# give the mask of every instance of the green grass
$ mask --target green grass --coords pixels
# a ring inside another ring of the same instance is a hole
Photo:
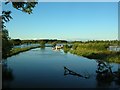
[[[74,45],[73,43],[72,50],[70,48],[68,49],[68,47],[64,46],[66,47],[62,49],[66,50],[69,50],[70,53],[85,57],[89,58],[90,59],[96,59],[103,60],[109,62],[120,63],[120,52],[116,52],[107,50],[107,49],[109,46],[109,44],[107,43],[75,43]]]
[[[30,46],[32,47],[19,48],[15,48],[11,50],[9,54],[7,54],[7,58],[8,57],[19,54],[19,53],[23,52],[36,48],[41,47],[39,46],[34,47]]]

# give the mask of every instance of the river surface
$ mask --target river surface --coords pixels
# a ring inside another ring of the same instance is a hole
[[[89,59],[75,55],[69,53],[65,53],[61,50],[52,50],[52,48],[51,47],[48,47],[44,48],[39,48],[33,49],[29,51],[21,53],[17,55],[10,57],[6,60],[5,61],[5,65],[8,69],[12,70],[9,78],[8,79],[3,81],[3,87],[14,88],[96,88],[103,87],[112,88],[116,88],[120,87],[117,83],[113,81],[108,83],[99,82],[96,78],[97,73],[96,72],[96,71],[98,67],[98,63],[97,61],[93,59]],[[118,65],[120,64],[110,63],[111,66],[113,71],[117,71],[118,69]],[[82,76],[74,75],[70,74],[65,68],[66,68],[76,73],[81,75]],[[89,76],[89,78],[84,78],[84,76]]]

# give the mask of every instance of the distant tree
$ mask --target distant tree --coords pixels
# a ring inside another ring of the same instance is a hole
[[[41,45],[45,45],[46,43],[47,42],[43,40],[41,41],[40,42]]]
[[[57,43],[55,40],[52,44],[54,48],[57,44]]]
[[[14,45],[19,45],[23,42],[19,39],[13,39],[11,40],[13,44]]]

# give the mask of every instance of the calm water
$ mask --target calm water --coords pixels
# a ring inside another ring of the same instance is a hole
[[[33,47],[40,46],[40,44],[24,44],[20,45],[17,45],[12,48],[22,48],[31,47],[32,46]]]
[[[33,46],[31,47],[41,46],[41,44],[20,44],[22,45],[17,45],[12,48],[23,48],[29,47]],[[52,47],[52,45],[50,44],[45,44],[46,47]],[[59,45],[65,45],[63,44],[56,44]]]
[[[50,48],[52,47],[47,47],[42,49],[40,48],[33,49],[29,51],[21,53],[15,56],[10,57],[5,61],[7,68],[8,68],[12,70],[11,75],[8,79],[3,81],[3,86],[11,88],[89,88],[106,87],[110,87],[108,88],[115,87],[120,87],[117,83],[113,81],[109,83],[102,83],[97,80],[96,79],[96,71],[98,66],[97,66],[98,64],[96,60],[92,60],[82,57],[78,56],[68,53],[67,54],[62,51],[63,50],[57,51],[55,51]],[[67,76],[64,67],[66,67],[71,70],[83,76],[89,76],[89,78],[85,79],[87,78],[79,77],[74,75],[68,74]],[[118,69],[118,64],[111,63],[110,65],[113,66],[112,69],[113,71],[117,71]]]

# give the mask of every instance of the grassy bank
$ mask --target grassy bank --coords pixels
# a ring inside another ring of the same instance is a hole
[[[86,57],[91,59],[95,59],[104,60],[110,62],[120,63],[120,52],[110,51],[106,49],[109,47],[109,43],[74,43],[72,47],[68,46],[64,46],[64,48],[63,48],[65,52],[69,51],[70,53],[75,54],[77,55]]]
[[[32,47],[19,48],[15,48],[11,50],[9,54],[7,54],[7,58],[8,57],[19,54],[19,53],[23,52],[36,48],[41,47],[39,46],[35,46],[37,47],[30,46]]]

